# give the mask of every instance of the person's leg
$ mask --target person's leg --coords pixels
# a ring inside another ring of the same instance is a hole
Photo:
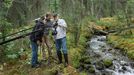
[[[33,42],[31,42],[32,48],[32,62],[31,63],[33,67],[37,65],[36,64],[38,63],[38,53],[37,55],[38,51],[38,47],[37,43]]]
[[[52,55],[52,49],[49,37],[47,34],[45,37],[45,42],[48,49],[48,52],[50,58]]]
[[[60,48],[61,50],[61,39],[56,39],[55,42],[56,46],[56,50],[59,62],[57,63],[61,64],[62,62],[62,54]]]
[[[46,60],[46,53],[45,46],[46,46],[45,43],[46,45],[45,40],[43,36],[42,41],[42,55],[43,59],[41,60]]]
[[[64,55],[65,65],[66,67],[68,64],[68,55],[66,42],[66,37],[62,38],[61,42],[62,40],[62,50]]]

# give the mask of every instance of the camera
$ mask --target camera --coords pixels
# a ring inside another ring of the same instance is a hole
[[[57,28],[58,25],[57,20],[53,27],[56,28]]]
[[[57,31],[55,29],[52,33],[52,35],[57,35]]]
[[[53,30],[52,35],[57,35],[57,30],[56,30],[58,25],[57,20],[56,22],[53,27],[54,27],[54,32]]]

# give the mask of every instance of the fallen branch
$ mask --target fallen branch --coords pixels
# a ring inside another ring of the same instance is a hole
[[[1,37],[0,38],[1,39],[14,35],[15,35],[22,32],[32,29],[34,27],[30,27],[30,28],[25,29],[11,34]]]
[[[25,38],[25,37],[30,35],[31,34],[35,33],[39,31],[43,31],[40,29],[38,30],[37,30],[33,32],[27,33],[14,38],[10,39],[6,41],[1,42],[0,45],[6,44],[7,43],[18,39]]]

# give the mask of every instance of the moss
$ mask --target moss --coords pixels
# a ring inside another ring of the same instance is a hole
[[[84,71],[79,74],[81,75],[87,75],[87,72]]]
[[[88,71],[91,73],[95,73],[95,68],[92,66],[91,66]]]
[[[84,63],[87,64],[91,64],[91,62],[90,58],[86,58],[88,59],[84,60]]]
[[[89,58],[90,57],[85,55],[80,58],[80,62],[84,62],[85,60]]]
[[[134,50],[131,50],[127,52],[128,57],[134,60]]]
[[[107,69],[108,68],[113,65],[112,60],[108,59],[104,59],[106,60],[103,60],[104,65]]]
[[[108,37],[108,43],[112,43],[115,49],[116,48],[120,49],[123,51],[121,52],[126,52],[129,58],[133,60],[134,60],[134,42],[133,44],[134,39],[132,38],[127,38],[122,36],[116,35],[116,36],[112,34],[111,33]]]

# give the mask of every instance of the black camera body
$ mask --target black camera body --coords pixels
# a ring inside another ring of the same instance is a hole
[[[57,31],[55,29],[52,33],[52,35],[57,35]]]
[[[56,30],[58,25],[57,20],[56,22],[53,27],[54,27],[54,32],[53,30],[52,35],[57,35],[57,30]]]

